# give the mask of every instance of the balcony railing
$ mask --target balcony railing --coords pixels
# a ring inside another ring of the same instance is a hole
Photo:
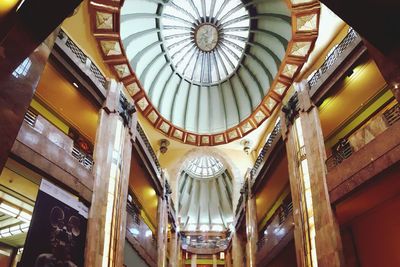
[[[400,105],[398,104],[393,107],[389,109],[383,113],[384,119],[388,126],[391,126],[400,119]]]
[[[64,31],[60,30],[56,42],[64,51],[68,50],[70,55],[76,64],[81,65],[81,67],[86,73],[91,80],[106,89],[106,79],[99,69],[87,56],[69,37]]]
[[[36,122],[37,118],[38,115],[32,111],[30,110],[29,110],[25,113],[24,120],[25,122],[32,127],[34,127]]]
[[[396,122],[400,120],[400,105],[396,104],[391,108],[387,110],[379,116],[373,118],[366,123],[359,129],[349,136],[349,137],[341,139],[337,144],[333,146],[332,155],[327,159],[326,163],[328,171],[339,165],[342,161],[350,157],[354,152],[358,150],[372,140],[376,136],[385,130]],[[368,136],[374,136],[371,138],[365,138],[364,133],[368,129]]]
[[[76,159],[77,159],[79,163],[89,170],[92,170],[94,163],[92,156],[87,154],[78,148],[74,146],[72,149],[72,156]]]
[[[73,144],[70,152],[73,157],[82,165],[88,170],[92,170],[94,163],[92,156],[84,152],[80,149],[78,148],[74,145]],[[44,120],[46,119],[37,114],[33,111],[29,109],[28,110],[25,114],[24,119],[24,120],[27,124],[33,128],[35,128],[35,126],[39,116]],[[69,136],[65,135],[65,138],[70,139],[71,139],[71,143],[73,143],[73,141]],[[69,145],[64,146],[69,148]]]
[[[276,138],[278,137],[281,130],[281,125],[280,121],[278,121],[275,126],[259,154],[253,167],[251,170],[251,176],[254,180],[256,178],[255,175],[256,175],[258,170],[261,166],[264,161],[265,157],[271,148]]]
[[[342,40],[332,52],[326,59],[324,63],[322,65],[313,75],[308,81],[309,86],[310,88],[318,84],[319,81],[322,77],[334,64],[339,58],[342,53],[359,37],[355,30],[351,28],[348,33],[346,37]]]
[[[149,141],[140,124],[138,122],[137,124],[137,130],[147,149],[150,154],[150,155],[154,162],[158,172],[159,172],[160,176],[162,173],[161,167],[156,155]]]

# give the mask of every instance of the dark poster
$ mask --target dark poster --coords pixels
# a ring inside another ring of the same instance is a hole
[[[32,217],[32,219],[25,244],[21,260],[18,267],[84,267],[84,251],[86,235],[87,219],[87,209],[74,197],[65,191],[44,180],[43,180],[40,187]]]

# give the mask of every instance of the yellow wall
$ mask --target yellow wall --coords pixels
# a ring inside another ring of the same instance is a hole
[[[289,179],[288,168],[288,163],[286,155],[285,157],[281,158],[279,162],[277,162],[275,167],[269,177],[264,177],[267,181],[262,187],[262,188],[256,195],[256,204],[257,222],[261,225],[267,221],[263,221],[267,215],[267,212],[273,209],[274,205],[279,199],[279,197],[283,195],[284,191],[288,188]]]
[[[354,68],[354,72],[350,77],[346,77],[343,81],[335,85],[339,90],[335,95],[326,98],[320,107],[320,119],[323,132],[325,139],[327,139],[339,128],[345,123],[347,119],[360,110],[366,103],[380,92],[386,85],[386,83],[373,60],[368,60],[368,61],[359,65]]]
[[[143,207],[145,215],[142,214],[142,218],[146,221],[146,223],[153,231],[157,225],[157,217],[158,197],[150,182],[150,178],[146,169],[142,162],[137,153],[133,153],[132,156],[129,183],[130,188],[133,192]]]
[[[20,0],[4,0],[0,1],[0,18],[1,18],[6,15],[10,12],[16,9],[17,4],[19,4]]]
[[[326,141],[326,147],[331,148],[339,142],[340,138],[343,138],[353,131],[355,128],[366,120],[378,110],[385,106],[379,113],[374,115],[375,116],[382,113],[389,108],[392,107],[395,101],[393,99],[392,103],[386,104],[394,98],[392,91],[388,88],[383,90],[380,94],[369,103],[365,105],[365,109],[361,110],[358,114],[357,113],[355,118],[351,118],[351,121],[344,126],[339,132],[335,133],[330,139]]]
[[[85,137],[94,144],[96,132],[98,116],[98,109],[88,100],[68,81],[49,63],[45,66],[42,76],[35,93],[35,98],[45,105],[54,113],[69,125],[75,128]]]
[[[303,72],[301,76],[297,77],[296,80],[299,81],[305,79],[307,79],[310,74],[317,69],[321,67],[324,62],[326,57],[333,47],[338,44],[345,38],[348,33],[349,27],[347,24],[344,24],[342,28],[335,37],[329,44],[325,49],[323,49],[319,55],[314,58],[316,58],[315,60],[307,70]]]
[[[62,28],[67,34],[79,47],[97,66],[106,77],[114,77],[110,70],[101,57],[100,50],[97,45],[96,41],[91,32],[91,27],[90,23],[88,6],[89,0],[84,0],[80,6],[78,12],[73,16],[65,20],[62,25]]]
[[[54,114],[48,109],[43,105],[36,100],[37,99],[32,99],[30,106],[32,108],[39,114],[43,117],[50,122],[59,129],[66,134],[70,133],[69,132],[69,128],[67,124],[61,120]]]
[[[365,267],[386,266],[400,266],[400,255],[399,251],[400,243],[400,213],[398,212],[400,209],[400,195],[388,201],[364,215],[356,219],[352,224],[352,231],[354,236],[354,240],[361,265]]]

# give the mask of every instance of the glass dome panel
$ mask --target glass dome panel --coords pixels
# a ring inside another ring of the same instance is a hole
[[[242,38],[247,39],[249,35],[250,20],[248,12],[240,0],[223,1],[215,0],[205,0],[201,1],[185,0],[171,0],[164,6],[161,18],[161,32],[166,52],[172,67],[185,79],[191,83],[203,86],[215,85],[224,81],[232,75],[238,67],[240,61],[243,55],[245,45],[243,41],[234,40],[239,46],[237,47],[228,44],[229,40],[225,37],[225,29],[230,26],[229,33],[232,35],[239,34]],[[187,46],[194,47],[196,57],[192,58],[193,53],[179,53],[179,50],[187,48],[178,43],[184,41]],[[237,28],[233,28],[229,25],[238,22],[243,27]],[[187,66],[181,62],[195,62]],[[220,58],[216,60],[215,54],[221,54]],[[218,69],[219,75],[212,74]],[[177,30],[184,36],[178,35]],[[176,56],[178,52],[180,56]]]
[[[223,165],[219,160],[214,157],[210,156],[202,156],[189,161],[188,165],[185,170],[187,173],[197,178],[209,178],[217,176],[224,172],[226,170]]]

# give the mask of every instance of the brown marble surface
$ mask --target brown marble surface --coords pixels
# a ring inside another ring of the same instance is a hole
[[[327,184],[330,194],[330,199],[332,203],[336,202],[358,187],[394,164],[400,161],[400,122],[397,122],[360,149],[352,154],[352,156],[342,162],[328,173],[327,178]]]
[[[139,224],[132,215],[128,213],[126,227],[126,238],[131,245],[146,262],[149,266],[153,267],[157,267],[157,250],[156,243],[153,236],[146,236],[146,232],[151,230],[149,228],[141,218],[139,218]],[[138,233],[134,230],[132,229],[137,229]]]
[[[260,248],[257,252],[257,266],[265,266],[286,246],[289,241],[293,240],[294,223],[293,219],[293,215],[294,214],[290,213],[284,222],[280,224],[278,215],[276,216],[267,228],[267,234],[265,234],[265,238],[264,245],[260,247]]]
[[[91,172],[78,162],[72,155],[73,140],[50,123],[45,119],[39,115],[37,119],[34,127],[29,126],[26,122],[23,123],[11,151],[14,155],[32,165],[65,186],[74,191],[82,198],[89,202],[91,201],[93,186],[93,176]]]
[[[83,0],[61,0],[57,1],[49,0],[26,0],[18,11],[16,15],[8,17],[7,21],[2,21],[2,26],[6,26],[0,32],[0,136],[0,170],[2,170],[22,123],[24,115],[30,103],[40,77],[51,50],[54,43],[54,36],[49,36],[76,7]],[[16,76],[12,74],[17,67],[28,57],[33,63],[25,75]],[[44,42],[47,37],[49,42]]]
[[[304,203],[305,196],[303,175],[300,171],[299,167],[303,159],[299,157],[298,151],[297,138],[295,127],[292,122],[284,134],[287,136],[286,145],[288,156],[290,181],[293,204],[293,213],[295,226],[294,233],[297,260],[298,266],[311,266],[311,259],[307,257],[309,250],[304,242],[310,234],[308,230],[308,224],[304,218],[308,220],[309,216],[303,207],[307,205],[312,208],[315,231],[315,251],[318,263],[318,266],[336,267],[344,266],[344,259],[341,246],[340,234],[338,226],[332,210],[327,188],[326,171],[326,154],[323,136],[319,117],[318,110],[310,100],[309,92],[300,86],[298,91],[299,107],[299,114],[304,144],[304,156],[307,160],[308,174],[311,192],[310,202]],[[284,124],[286,119],[282,111],[281,118]]]

